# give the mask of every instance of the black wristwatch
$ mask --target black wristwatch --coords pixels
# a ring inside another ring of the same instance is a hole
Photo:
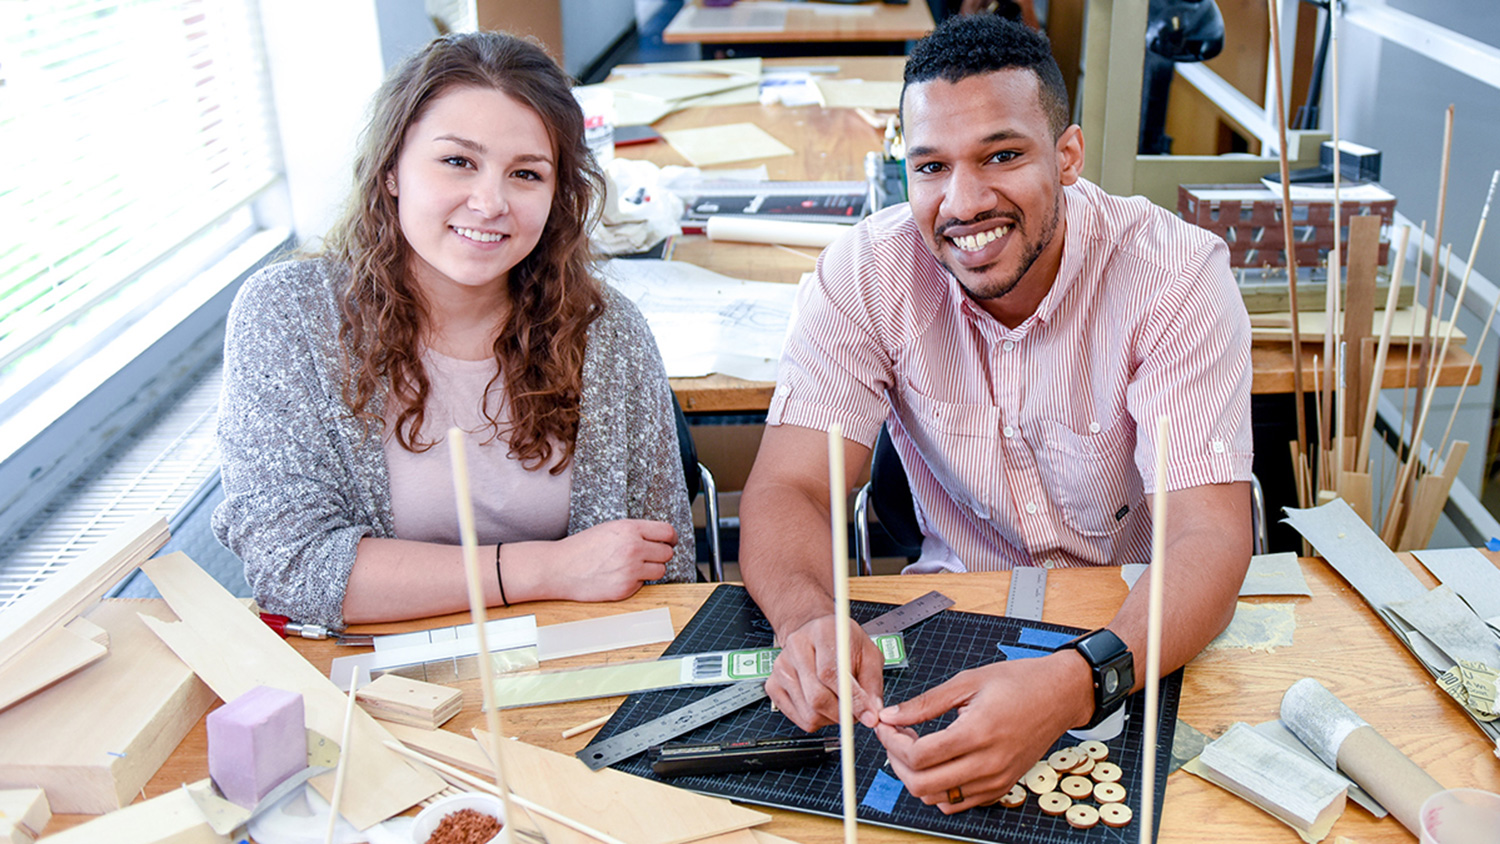
[[[1101,628],[1074,639],[1058,648],[1075,648],[1091,666],[1094,694],[1094,711],[1090,720],[1079,729],[1092,728],[1119,709],[1134,684],[1133,658],[1129,649],[1118,636],[1106,628]]]

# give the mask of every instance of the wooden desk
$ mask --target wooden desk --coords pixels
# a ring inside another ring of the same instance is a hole
[[[1294,646],[1267,653],[1225,649],[1202,654],[1187,667],[1179,718],[1206,732],[1217,736],[1238,720],[1254,723],[1278,718],[1280,697],[1291,682],[1313,675],[1447,787],[1476,787],[1500,793],[1500,767],[1484,737],[1349,587],[1319,559],[1302,560],[1313,598],[1249,598],[1253,603],[1293,603],[1297,616]],[[1160,838],[1164,842],[1295,842],[1289,828],[1237,798],[1185,772],[1169,777]],[[954,598],[960,611],[1003,613],[1009,573],[855,578],[850,585],[853,598],[899,604],[935,588]],[[1127,592],[1117,569],[1051,571],[1043,620],[1090,629],[1108,622]],[[550,602],[491,612],[491,618],[533,611],[542,625],[662,605],[669,606],[674,628],[681,630],[714,585],[648,586],[632,598],[615,606]],[[561,740],[560,731],[614,710],[620,697],[506,711],[505,730],[531,743],[570,753],[586,745],[592,734]],[[143,791],[152,797],[206,775],[206,732],[200,722]],[[775,819],[763,829],[806,844],[836,844],[842,839],[839,820],[770,809]],[[1377,821],[1352,803],[1331,833],[1366,844],[1413,841],[1392,817]],[[477,681],[464,687],[464,710],[445,726],[462,734],[483,725]],[[573,665],[655,657],[665,646],[655,645],[574,658]],[[296,648],[324,672],[341,649],[327,642],[294,640]],[[863,825],[861,840],[894,844],[932,839],[907,832]],[[464,622],[462,616],[413,623],[364,627],[362,631],[388,632]],[[51,831],[83,821],[82,816],[57,816]],[[1403,555],[1424,584],[1436,585],[1422,568]]]
[[[778,31],[693,28],[692,21],[701,5],[697,0],[688,0],[662,33],[663,42],[670,43],[744,44],[749,43],[810,43],[903,42],[922,38],[934,28],[934,21],[925,0],[912,0],[904,5],[873,2],[856,5],[806,3],[787,10],[785,29]],[[753,0],[741,0],[739,6],[754,6]]]

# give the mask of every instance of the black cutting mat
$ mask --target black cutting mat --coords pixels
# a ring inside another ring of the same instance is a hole
[[[997,644],[1017,645],[1023,629],[1075,634],[1083,631],[1057,625],[948,610],[904,631],[911,666],[885,672],[884,700],[899,703],[963,671],[1002,659]],[[1099,824],[1089,830],[1072,829],[1063,817],[1043,815],[1030,792],[1023,808],[982,807],[949,816],[913,797],[903,789],[888,813],[860,803],[859,821],[970,841],[1027,843],[1084,842],[1132,844],[1140,839],[1136,821],[1120,829]],[[835,763],[817,767],[753,773],[679,777],[669,781],[675,786],[740,801],[842,818],[839,770]],[[662,656],[773,645],[773,629],[741,586],[720,585]],[[673,740],[711,741],[798,734],[801,730],[763,701]],[[596,736],[596,743],[654,719],[720,689],[716,687],[639,693],[628,698]],[[1127,730],[1109,743],[1111,760],[1121,766],[1130,808],[1140,818],[1143,695],[1127,698]],[[1181,671],[1162,679],[1154,830],[1158,830],[1181,683]],[[885,761],[885,751],[871,730],[855,723],[857,792],[862,802]],[[659,781],[642,753],[613,765],[619,770]],[[882,604],[851,602],[851,616],[863,623],[894,607]],[[1066,735],[1052,750],[1079,742]],[[946,716],[931,727],[945,726],[953,716]],[[835,726],[824,729],[820,734],[837,735]]]

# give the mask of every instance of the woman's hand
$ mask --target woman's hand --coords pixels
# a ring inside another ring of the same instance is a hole
[[[599,524],[555,542],[545,543],[548,547],[537,559],[526,561],[529,572],[514,571],[514,576],[535,580],[539,591],[553,598],[580,601],[617,601],[631,596],[646,582],[662,579],[675,550],[676,532],[670,523],[635,519],[622,519]],[[508,585],[514,570],[505,555],[510,545],[502,549],[501,565]]]

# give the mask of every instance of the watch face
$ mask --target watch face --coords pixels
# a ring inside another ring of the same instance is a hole
[[[1115,694],[1120,685],[1119,678],[1117,670],[1111,667],[1106,669],[1103,674],[1102,683],[1104,692],[1106,696],[1111,696]]]

